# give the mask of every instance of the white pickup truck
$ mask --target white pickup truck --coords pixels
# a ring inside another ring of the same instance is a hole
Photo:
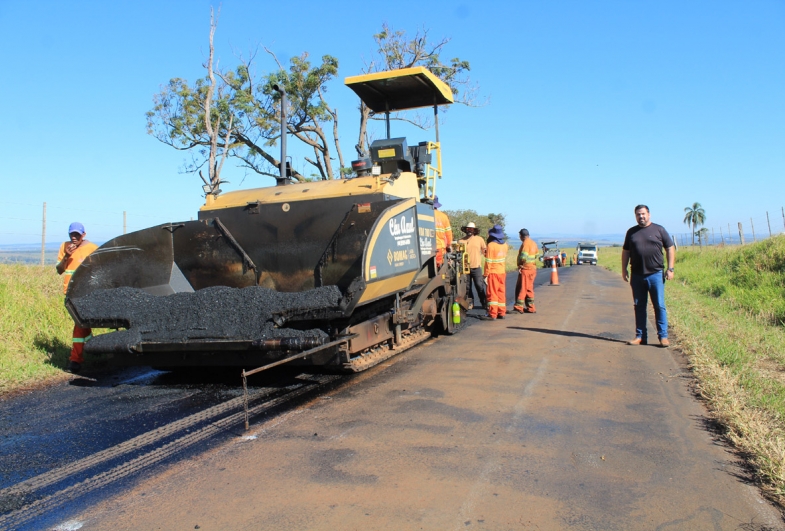
[[[597,265],[598,251],[598,247],[596,243],[582,243],[578,243],[576,250],[577,254],[577,265],[588,264]]]

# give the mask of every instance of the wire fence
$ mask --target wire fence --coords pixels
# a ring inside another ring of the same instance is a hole
[[[99,243],[123,234],[170,221],[165,213],[157,214],[121,211],[86,209],[69,205],[46,202],[42,204],[7,202],[0,201],[0,262],[47,263],[55,263],[59,245],[67,239],[67,226],[76,219],[84,224],[92,241]],[[671,234],[678,246],[703,245],[713,246],[724,245],[742,245],[785,233],[785,207],[781,207],[779,212],[767,211],[760,215],[718,225],[697,227],[695,235],[690,231]]]
[[[46,202],[38,204],[0,201],[0,263],[6,262],[37,263],[42,265],[56,262],[57,252],[61,243],[67,240],[67,229],[72,222],[79,221],[85,226],[89,239],[96,243],[101,243],[119,235],[170,221],[165,213],[155,214],[149,213],[92,209],[79,206]]]
[[[767,211],[762,215],[745,218],[736,222],[727,222],[721,225],[696,227],[695,233],[691,232],[671,234],[676,241],[677,246],[702,245],[714,246],[723,245],[742,245],[762,240],[785,233],[785,207],[781,207],[780,211],[776,212]]]

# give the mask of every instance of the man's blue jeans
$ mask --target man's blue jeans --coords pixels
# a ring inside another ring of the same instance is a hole
[[[632,289],[635,309],[636,333],[636,338],[641,338],[643,342],[647,342],[647,309],[648,299],[650,294],[655,313],[658,337],[662,339],[668,338],[667,321],[664,292],[664,281],[662,271],[646,275],[631,274],[630,283]]]

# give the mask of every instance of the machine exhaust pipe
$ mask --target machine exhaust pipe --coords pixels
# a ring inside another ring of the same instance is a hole
[[[280,168],[280,177],[276,179],[277,186],[280,186],[289,184],[286,166],[287,147],[286,142],[287,123],[286,116],[286,93],[285,88],[276,84],[272,88],[281,94],[281,121],[280,125],[281,129],[281,145]]]

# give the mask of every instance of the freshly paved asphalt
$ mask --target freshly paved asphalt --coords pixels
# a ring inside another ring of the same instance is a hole
[[[115,529],[287,530],[392,529],[759,530],[784,529],[781,515],[761,498],[734,454],[714,437],[703,406],[691,392],[691,377],[677,348],[627,347],[633,323],[630,289],[618,276],[596,267],[584,266],[560,270],[560,287],[547,286],[549,270],[539,272],[536,315],[514,315],[492,322],[473,320],[457,335],[441,337],[398,356],[320,396],[251,427],[251,431],[170,466],[162,473],[140,480],[135,486],[84,509],[60,525],[86,530]]]
[[[437,338],[355,377],[313,377],[284,371],[251,378],[251,392],[275,396],[295,388],[297,396],[252,419],[251,430],[245,433],[237,419],[241,388],[236,374],[180,375],[137,369],[74,377],[69,383],[0,401],[0,529],[166,529],[395,529],[758,530],[785,529],[780,513],[761,498],[735,454],[716,439],[703,407],[691,391],[691,377],[677,348],[625,346],[633,325],[630,289],[618,276],[592,266],[560,269],[560,287],[548,286],[550,270],[538,272],[537,315],[509,315],[505,320],[479,321],[475,311],[459,334]],[[508,277],[508,300],[513,300],[514,274]]]

